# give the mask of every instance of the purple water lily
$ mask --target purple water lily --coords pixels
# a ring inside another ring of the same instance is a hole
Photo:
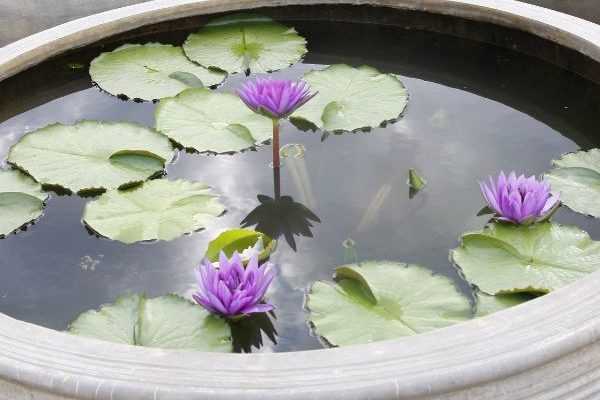
[[[232,317],[247,314],[266,312],[275,308],[272,304],[262,302],[266,292],[275,275],[271,263],[267,262],[259,266],[257,255],[252,256],[245,269],[241,257],[236,251],[230,259],[221,251],[218,266],[214,265],[207,259],[203,260],[195,272],[198,283],[198,291],[192,295],[194,300],[210,312],[228,317]]]
[[[498,220],[519,224],[530,224],[548,219],[560,205],[559,197],[551,194],[549,183],[543,180],[537,180],[535,176],[526,177],[523,175],[517,176],[513,170],[507,177],[502,171],[495,182],[491,176],[489,179],[489,185],[481,181],[480,185],[482,193],[489,206],[496,214]]]
[[[296,110],[314,97],[318,93],[311,93],[309,85],[304,81],[283,80],[267,78],[257,78],[256,80],[245,83],[237,93],[241,100],[252,110],[273,120],[273,168],[280,168],[279,149],[279,120],[289,117]]]
[[[317,94],[311,93],[309,85],[304,81],[283,80],[266,78],[257,78],[256,80],[245,83],[238,92],[239,97],[247,106],[255,112],[273,119],[282,119],[286,118]]]

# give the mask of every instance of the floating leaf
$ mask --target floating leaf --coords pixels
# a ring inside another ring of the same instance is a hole
[[[249,110],[236,95],[228,93],[219,93],[204,89],[188,89],[174,98],[166,99],[159,104],[156,110],[156,128],[184,147],[194,149],[200,152],[209,151],[217,153],[234,152],[249,148],[270,139],[272,135],[272,121]]]
[[[499,294],[494,296],[479,292],[477,295],[477,305],[475,317],[482,317],[505,309],[510,308],[528,301],[536,297],[528,293],[519,293]]]
[[[181,48],[167,44],[149,43],[144,45],[138,44],[128,44],[120,47],[111,52],[103,53],[92,61],[90,65],[90,75],[92,80],[104,90],[114,95],[144,100],[155,100],[176,95],[187,88],[196,86],[182,78],[182,74],[188,74],[194,77],[206,86],[218,84],[225,78],[225,74],[209,70],[192,62],[186,58]]]
[[[117,188],[143,181],[163,170],[165,162],[173,157],[173,149],[167,138],[148,128],[131,123],[115,122],[84,121],[73,125],[54,124],[25,135],[9,152],[8,161],[31,174],[42,185],[57,186],[76,192]]]
[[[600,218],[600,149],[592,149],[588,151],[581,151],[564,155],[561,159],[553,161],[556,168],[547,173],[545,177],[551,185],[552,192],[556,194],[560,194],[560,198],[563,203],[574,211]]]
[[[202,183],[179,180],[172,181],[160,179],[149,181],[139,187],[123,191],[114,190],[108,191],[97,199],[88,203],[84,211],[84,221],[91,229],[108,238],[130,244],[138,241],[151,240],[172,240],[184,234],[202,229],[216,217],[223,213],[224,208],[217,198],[206,185]]]
[[[518,292],[545,293],[562,287],[600,268],[600,242],[592,241],[587,233],[575,227],[546,222],[527,226],[497,223],[490,224],[483,231],[463,234],[461,246],[452,251],[452,259],[462,270],[467,280],[487,294],[511,293]]]
[[[246,14],[239,14],[216,19],[209,23],[198,32],[189,36],[183,46],[184,51],[189,58],[204,66],[216,68],[231,73],[245,72],[249,70],[255,73],[262,73],[284,68],[300,60],[306,52],[306,40],[298,35],[294,29],[275,22],[268,17]]]
[[[148,299],[143,295],[135,294],[121,297],[113,304],[102,306],[99,311],[93,310],[82,313],[69,327],[69,332],[73,334],[118,343],[149,347],[206,351],[217,352],[230,352],[232,347],[230,338],[231,334],[230,329],[226,322],[210,314],[202,308],[176,295],[169,295]]]
[[[218,261],[220,252],[223,251],[229,259],[235,251],[241,254],[249,249],[251,249],[258,243],[263,244],[259,250],[259,260],[263,261],[267,259],[276,246],[276,242],[263,233],[248,229],[232,229],[222,233],[215,239],[210,242],[205,257],[212,262]],[[247,257],[242,258],[246,261]]]
[[[336,284],[319,281],[313,284],[307,299],[307,306],[310,311],[310,319],[317,333],[326,339],[329,344],[341,346],[389,339],[416,334],[447,326],[470,318],[471,312],[469,300],[459,292],[451,280],[445,276],[434,275],[428,270],[420,266],[386,261],[370,261],[359,265],[347,265],[336,269]]]
[[[408,179],[408,183],[410,187],[416,190],[420,190],[422,189],[426,186],[426,182],[424,178],[421,177],[415,169],[411,168],[412,169],[409,169]]]
[[[41,191],[41,186],[31,178],[17,170],[0,170],[0,236],[5,236],[37,218],[41,215],[47,195]]]
[[[319,92],[314,98],[296,111],[292,116],[292,120],[308,121],[317,127],[329,131],[350,131],[365,128],[376,127],[387,121],[395,119],[404,111],[408,98],[407,91],[400,80],[395,76],[388,74],[383,74],[373,68],[366,66],[355,68],[342,64],[337,64],[322,70],[316,70],[308,73],[303,77],[310,85],[312,90]]]

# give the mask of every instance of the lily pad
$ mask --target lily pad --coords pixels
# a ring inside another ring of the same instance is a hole
[[[451,252],[452,259],[462,270],[467,280],[487,294],[514,293],[518,292],[545,293],[562,287],[600,268],[600,242],[592,241],[588,234],[576,227],[546,222],[529,226],[495,223],[488,225],[483,231],[463,234],[461,246]]]
[[[310,320],[318,334],[330,344],[340,346],[378,341],[416,334],[447,326],[471,318],[471,308],[469,300],[461,294],[449,278],[439,275],[434,275],[422,266],[385,261],[371,261],[356,265],[348,265],[337,268],[335,276],[337,284],[319,281],[314,283],[307,298],[307,306],[310,312]]]
[[[205,257],[212,262],[218,261],[220,252],[223,251],[229,259],[235,251],[241,254],[245,261],[250,257],[244,257],[245,252],[256,250],[259,254],[259,260],[263,261],[267,259],[276,246],[276,241],[264,234],[250,229],[232,229],[222,233],[215,239],[210,242]],[[257,247],[257,244],[262,245]]]
[[[176,95],[187,88],[196,87],[199,81],[205,86],[215,85],[223,81],[225,74],[207,69],[190,61],[179,47],[166,44],[150,43],[144,45],[138,44],[130,44],[124,45],[110,52],[104,53],[94,59],[90,65],[90,77],[102,89],[116,96],[125,96],[129,98],[145,100],[155,100]]]
[[[510,308],[528,301],[536,297],[528,293],[517,293],[499,294],[494,296],[479,292],[477,295],[477,305],[475,317],[481,317],[506,309]]]
[[[231,73],[245,72],[249,70],[254,73],[263,73],[284,68],[301,60],[306,51],[306,40],[297,34],[294,29],[278,23],[267,17],[248,14],[238,14],[216,19],[211,21],[198,32],[189,36],[183,46],[186,55],[192,60],[206,67],[216,68]]]
[[[25,135],[9,152],[8,161],[26,171],[43,185],[56,186],[75,192],[81,192],[117,188],[141,182],[163,170],[165,162],[173,158],[173,149],[168,139],[153,130],[136,124],[119,122],[82,121],[74,125],[54,124]]]
[[[134,294],[120,297],[115,303],[101,307],[98,311],[94,310],[87,311],[78,316],[69,326],[69,332],[76,335],[90,337],[110,342],[140,346],[170,349],[180,349],[219,352],[230,352],[232,348],[230,336],[231,332],[228,325],[224,320],[212,315],[202,308],[176,295],[170,295],[147,299],[144,295]]]
[[[221,93],[213,92],[207,89],[188,89],[174,98],[166,99],[159,104],[156,110],[156,129],[184,147],[201,152],[209,151],[217,153],[234,152],[246,149],[268,140],[272,137],[272,121],[268,118],[259,115],[249,110],[236,95],[229,93]]]
[[[224,212],[224,207],[218,200],[218,196],[212,193],[209,187],[202,183],[180,180],[171,181],[161,179],[148,181],[142,186],[127,190],[109,190],[97,199],[86,204],[83,217],[86,224],[93,230],[103,236],[129,244],[140,241],[155,240],[172,240],[184,234],[202,229],[209,223]]]
[[[317,91],[318,95],[297,110],[291,117],[293,122],[301,124],[306,121],[321,129],[328,131],[348,131],[376,127],[390,120],[397,119],[405,109],[408,99],[408,92],[398,77],[390,74],[383,74],[371,67],[365,66],[357,68],[342,64],[336,64],[322,70],[309,71],[303,78],[309,83],[313,91]]]
[[[26,175],[17,170],[0,170],[0,236],[5,236],[39,217],[42,213],[45,201],[48,197],[41,189],[41,185]]]
[[[553,161],[556,168],[547,173],[544,178],[549,181],[553,194],[560,194],[560,198],[563,203],[574,211],[600,218],[600,149],[592,149],[588,151],[581,151],[564,155],[561,159]]]

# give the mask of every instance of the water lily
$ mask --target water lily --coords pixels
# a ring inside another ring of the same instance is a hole
[[[513,170],[507,177],[502,171],[495,182],[491,176],[488,184],[480,182],[481,191],[491,210],[495,212],[497,220],[518,224],[530,224],[548,219],[560,205],[559,197],[551,194],[550,189],[550,184],[543,180],[538,180],[535,176],[525,177],[525,175],[517,176]]]
[[[248,314],[265,312],[275,309],[273,305],[263,301],[266,292],[275,275],[272,264],[268,262],[259,265],[257,254],[252,255],[245,269],[241,256],[236,251],[229,260],[225,254],[221,251],[217,266],[206,259],[202,261],[200,265],[195,271],[198,284],[198,291],[192,295],[194,300],[209,311],[227,317],[235,317]]]
[[[314,97],[318,93],[311,93],[310,86],[304,81],[285,80],[268,78],[257,78],[256,80],[245,83],[237,93],[240,98],[250,109],[259,114],[263,115],[272,119],[273,123],[273,168],[280,168],[279,151],[279,121],[288,117],[296,110]]]

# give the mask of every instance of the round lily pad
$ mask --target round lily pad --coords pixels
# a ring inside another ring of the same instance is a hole
[[[234,152],[246,149],[268,140],[272,137],[272,121],[268,118],[257,114],[248,109],[236,95],[229,93],[219,93],[204,89],[188,89],[174,98],[166,99],[159,104],[156,110],[156,129],[169,137],[176,142],[187,148],[202,152],[208,151],[216,153]]]
[[[117,122],[84,121],[73,125],[54,124],[25,135],[9,152],[8,161],[26,171],[43,185],[56,186],[75,192],[82,192],[116,188],[131,185],[145,180],[152,175],[162,172],[165,162],[173,158],[173,150],[168,138],[148,128],[136,124]]]
[[[223,73],[209,70],[190,61],[184,54],[182,48],[166,44],[150,43],[144,45],[138,44],[130,44],[124,45],[110,52],[103,53],[94,59],[90,65],[90,77],[102,89],[116,96],[125,97],[142,100],[155,100],[176,95],[187,88],[195,87],[201,84],[207,87],[220,83],[226,77]]]
[[[240,254],[245,262],[250,258],[244,255],[247,253],[257,252],[260,261],[266,260],[274,249],[276,245],[276,241],[264,234],[250,229],[231,229],[222,233],[215,239],[210,242],[205,257],[212,262],[218,261],[220,252],[223,251],[229,259],[236,251]]]
[[[600,218],[600,149],[592,149],[590,150],[567,154],[558,160],[553,161],[554,165],[557,167],[546,174],[545,179],[550,183],[552,192],[559,195],[562,202],[574,211]]]
[[[408,94],[406,89],[398,77],[390,74],[383,74],[371,67],[365,66],[357,68],[342,64],[337,64],[322,70],[309,71],[303,78],[310,84],[312,91],[319,92],[316,96],[300,108],[290,117],[302,126],[304,121],[327,131],[351,131],[360,129],[376,127],[389,120],[397,119],[407,106]]]
[[[306,51],[306,40],[297,34],[294,29],[278,23],[267,17],[248,14],[238,14],[216,19],[211,21],[198,32],[190,35],[182,46],[186,55],[192,60],[206,67],[211,67],[232,73],[244,72],[248,70],[254,73],[263,73],[284,68],[301,60]]]
[[[499,294],[494,296],[480,292],[477,295],[477,304],[475,317],[481,317],[506,309],[510,308],[528,301],[536,297],[528,293],[517,293]]]
[[[471,318],[471,308],[469,300],[461,294],[449,278],[439,275],[434,275],[422,266],[385,261],[371,261],[356,265],[337,267],[335,277],[337,284],[319,281],[313,284],[307,299],[307,306],[310,312],[310,320],[318,334],[330,344],[340,346],[378,341],[416,334],[447,326]]]
[[[87,311],[79,315],[70,325],[68,330],[72,334],[89,337],[111,342],[140,346],[170,349],[180,349],[217,352],[230,352],[232,349],[230,328],[224,320],[212,315],[202,308],[176,295],[168,295],[149,299],[142,295],[135,294],[120,297],[112,304],[102,306],[98,311],[94,310]]]
[[[5,236],[39,217],[42,213],[44,205],[47,195],[42,192],[40,184],[36,182],[28,176],[17,170],[0,170],[0,236]]]
[[[600,268],[600,242],[592,241],[588,234],[576,227],[546,222],[527,226],[496,223],[488,225],[483,231],[463,234],[461,246],[452,251],[452,259],[462,270],[467,280],[487,294],[513,293],[518,292],[545,293],[562,287]]]
[[[84,222],[93,230],[103,236],[129,244],[140,241],[155,240],[172,240],[184,234],[202,229],[217,217],[223,213],[225,209],[218,199],[217,195],[213,194],[209,187],[202,183],[179,180],[172,181],[161,179],[148,181],[141,186],[127,190],[114,190],[108,191],[95,200],[87,203],[84,212]]]

